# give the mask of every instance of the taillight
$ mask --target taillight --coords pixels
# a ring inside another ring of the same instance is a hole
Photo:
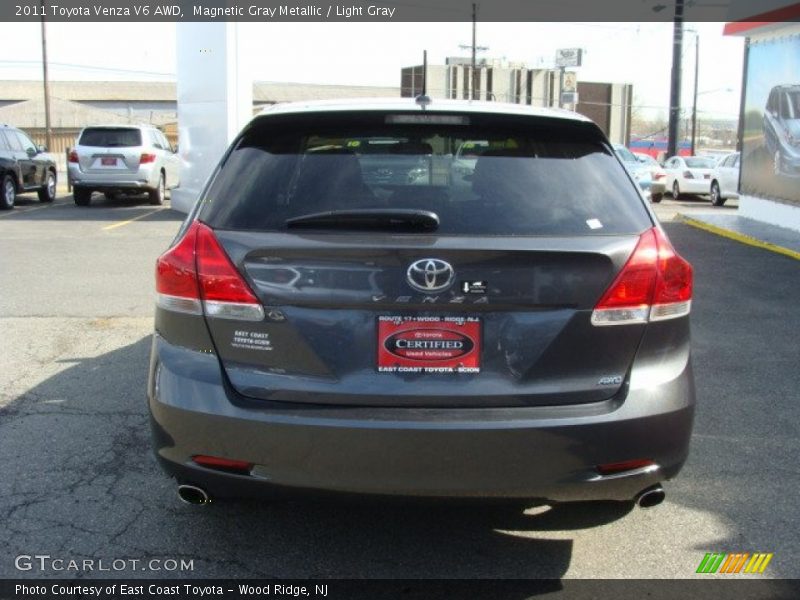
[[[197,255],[197,268],[204,309],[208,316],[233,319],[258,321],[264,318],[263,307],[234,266],[214,235],[213,230],[198,222],[196,251]]]
[[[196,235],[199,222],[194,222],[177,244],[158,258],[156,266],[156,280],[157,302],[160,307],[171,311],[198,315],[203,314],[196,273],[195,258]]]
[[[683,172],[683,177],[686,179],[693,179],[694,177],[693,173],[690,171],[687,170]]]
[[[78,155],[76,150],[71,150],[68,156],[68,162],[71,163],[78,163],[79,161]]]
[[[666,177],[666,173],[662,172],[655,172],[653,176],[654,179],[657,180],[663,179]]]
[[[592,313],[591,322],[597,326],[620,325],[670,319],[687,315],[690,311],[692,291],[692,266],[677,254],[663,233],[657,228],[652,228],[642,234],[634,251],[617,277],[601,298]]]
[[[143,164],[155,162],[156,158],[156,155],[151,153],[142,153],[140,157],[140,164]]]
[[[245,475],[249,474],[254,465],[245,461],[229,459],[219,457],[202,455],[196,455],[191,458],[194,463],[207,468],[237,473]]]
[[[156,285],[158,305],[167,310],[190,314],[202,314],[204,310],[207,316],[240,320],[262,321],[264,315],[262,306],[220,245],[211,229],[198,221],[194,221],[179,242],[158,259],[156,267]]]

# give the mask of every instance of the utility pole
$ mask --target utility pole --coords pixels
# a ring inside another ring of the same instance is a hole
[[[487,46],[478,46],[476,39],[477,12],[478,8],[477,3],[472,3],[472,42],[469,46],[461,43],[458,48],[465,49],[471,49],[471,84],[472,90],[469,96],[472,99],[478,99],[477,90],[479,83],[479,74],[477,70],[477,51],[485,51],[489,49]],[[467,82],[464,83],[466,88]]]
[[[678,154],[678,135],[680,112],[681,82],[681,62],[683,38],[683,18],[684,0],[675,0],[675,12],[673,28],[673,50],[671,80],[667,154],[668,158]]]
[[[477,99],[476,93],[478,80],[477,75],[476,52],[477,52],[476,41],[477,6],[477,3],[472,3],[472,48],[471,52],[472,84],[472,93],[471,95],[472,99]]]
[[[45,145],[49,151],[51,148],[51,134],[50,111],[50,103],[49,84],[46,39],[45,10],[46,12],[45,0],[40,0],[41,12],[41,32],[42,54],[43,77],[44,93],[45,125]]]
[[[696,139],[697,117],[698,82],[699,64],[699,32],[695,31],[695,60],[694,83],[693,108],[692,113],[691,142],[691,155],[696,155]]]

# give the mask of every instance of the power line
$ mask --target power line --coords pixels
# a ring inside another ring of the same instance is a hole
[[[167,77],[176,77],[176,73],[159,72],[117,68],[103,67],[70,63],[64,63],[49,61],[49,66],[55,66],[90,71],[121,73],[140,74]],[[40,66],[42,61],[20,61],[0,60],[0,66],[10,68],[17,66]]]

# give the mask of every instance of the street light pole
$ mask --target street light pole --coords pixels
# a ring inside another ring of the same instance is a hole
[[[696,155],[696,138],[697,116],[698,83],[699,65],[699,33],[695,30],[695,61],[694,84],[692,119],[691,138],[691,155]]]

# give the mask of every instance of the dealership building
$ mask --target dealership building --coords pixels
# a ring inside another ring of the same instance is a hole
[[[401,96],[412,98],[422,93],[424,79],[426,94],[432,98],[453,99],[471,99],[514,103],[540,107],[557,107],[563,105],[561,94],[567,87],[564,82],[564,75],[559,68],[533,68],[522,62],[514,62],[497,59],[478,59],[473,70],[471,59],[466,57],[447,57],[444,65],[428,64],[426,77],[424,65],[407,66],[401,70]],[[630,142],[633,87],[630,83],[613,83],[578,81],[576,71],[570,71],[575,87],[569,90],[574,93],[578,103],[566,105],[596,122],[612,142],[626,144]]]

